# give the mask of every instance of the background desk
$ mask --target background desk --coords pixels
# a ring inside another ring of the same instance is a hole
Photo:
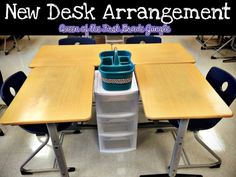
[[[132,60],[134,64],[141,64],[162,63],[195,63],[195,61],[191,54],[180,44],[178,43],[161,43],[157,44],[118,44],[112,45],[112,49],[117,48],[117,50],[127,50],[131,52],[132,56]]]
[[[42,46],[30,64],[29,67],[34,68],[32,67],[49,66],[77,66],[82,64],[86,64],[90,65],[97,66],[100,64],[100,60],[99,56],[100,52],[108,50],[111,50],[111,45],[107,44],[97,44],[95,45],[48,45]]]
[[[175,177],[180,158],[184,136],[188,125],[189,119],[196,118],[206,119],[205,118],[229,117],[233,115],[232,111],[229,108],[215,91],[201,74],[194,64],[154,64],[150,65],[136,65],[136,75],[143,104],[145,114],[150,120],[173,119],[181,119],[170,165],[169,174],[170,177]]]
[[[119,44],[113,45],[107,44],[85,45],[46,45],[40,48],[40,49],[28,67],[35,68],[33,67],[52,66],[77,66],[83,64],[97,66],[100,64],[100,60],[99,56],[100,52],[108,50],[114,50],[115,46],[119,50],[126,50],[130,51],[132,55],[131,58],[134,64],[169,63],[194,63],[195,61],[191,55],[181,44],[177,43],[163,43],[159,44]]]

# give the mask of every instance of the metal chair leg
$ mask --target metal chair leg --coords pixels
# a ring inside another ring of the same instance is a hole
[[[179,165],[178,169],[189,168],[207,168],[205,167],[210,168],[219,168],[222,162],[221,158],[212,150],[202,141],[198,135],[198,132],[194,132],[194,137],[202,147],[203,147],[213,156],[214,156],[217,161],[212,163],[204,164],[191,164],[184,149],[183,148],[184,153],[183,151],[183,157],[184,155],[187,162],[186,165]]]
[[[47,145],[47,144],[49,140],[49,135],[47,133],[46,137],[46,140],[39,146],[21,166],[20,169],[22,175],[32,175],[34,173],[51,172],[56,172],[60,170],[57,168],[55,164],[57,162],[54,162],[53,168],[36,169],[26,169],[24,168],[41,149],[46,145]],[[68,167],[68,172],[72,172],[76,170],[75,169],[74,167]],[[64,135],[63,133],[61,143],[62,143]]]
[[[46,139],[33,153],[33,155],[32,153],[28,159],[26,159],[26,161],[21,165],[20,170],[21,174],[23,175],[27,175],[32,174],[38,172],[45,172],[54,171],[58,171],[58,169],[41,169],[35,170],[31,169],[27,169],[23,168],[31,161],[29,160],[32,160],[35,155],[48,143],[49,139],[49,135],[46,135]]]
[[[211,59],[216,59],[225,58],[223,57],[215,57],[214,55],[217,53],[219,53],[219,51],[229,44],[233,39],[233,37],[232,37],[220,47],[212,54]]]
[[[6,105],[4,105],[0,104],[0,114],[4,109],[5,111]],[[4,136],[4,133],[0,127],[0,136]],[[1,86],[1,82],[0,84]]]
[[[234,62],[236,62],[236,56],[232,56],[234,57],[230,57],[230,59],[226,59],[222,61],[225,63]]]
[[[20,50],[16,37],[13,35],[14,44],[17,50],[17,51],[21,51]]]
[[[52,168],[38,169],[26,169],[24,168],[35,155],[48,143],[49,139],[49,135],[46,135],[46,139],[44,143],[40,145],[26,161],[21,165],[20,170],[22,175],[30,175],[34,173],[49,172],[55,172],[60,170],[56,168]],[[70,171],[74,171],[74,169],[70,168],[68,168],[69,173]]]
[[[7,37],[4,37],[4,50],[3,48],[5,55],[8,55],[9,52],[6,47],[7,43]]]
[[[0,136],[4,136],[4,134],[1,128],[0,130]]]

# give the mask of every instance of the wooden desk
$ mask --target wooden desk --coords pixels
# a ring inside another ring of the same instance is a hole
[[[118,44],[112,45],[113,50],[116,46],[117,50],[127,50],[131,52],[132,54],[132,60],[134,64],[141,64],[162,63],[195,63],[194,59],[191,55],[181,44],[177,43],[161,43],[159,44]]]
[[[136,65],[136,78],[138,82],[139,88],[143,103],[145,114],[150,120],[171,119],[181,119],[173,152],[170,164],[169,175],[171,177],[175,177],[180,158],[184,136],[188,126],[189,119],[199,118],[206,119],[204,118],[230,117],[234,114],[200,73],[194,64],[153,64],[151,65]]]
[[[32,67],[53,66],[77,66],[81,64],[87,64],[91,65],[96,66],[100,64],[100,60],[99,55],[101,51],[110,50],[111,50],[111,45],[107,44],[97,44],[95,45],[48,45],[42,46],[30,64],[29,67],[34,68]]]
[[[66,122],[75,122],[86,121],[90,119],[92,110],[92,98],[93,90],[94,70],[93,66],[82,66],[68,67],[42,67],[34,68],[23,85],[6,111],[0,120],[0,124],[10,125],[31,124],[36,124],[43,123],[47,124],[49,134],[51,138],[54,151],[62,177],[69,177],[68,171],[61,144],[58,135],[56,125],[55,123]]]
[[[157,64],[155,65],[137,65],[135,70],[142,99],[146,116],[151,119],[163,119],[190,118],[202,118],[223,117],[227,117],[232,116],[232,112],[220,97],[206,80],[201,74],[194,64],[167,64],[169,65],[161,64]]]
[[[92,104],[93,84],[94,74],[94,70],[93,66],[77,66],[75,67],[44,67],[34,68],[18,93],[0,120],[0,124],[9,124],[13,125],[26,124],[52,123],[67,122],[85,121],[89,120],[91,116]]]

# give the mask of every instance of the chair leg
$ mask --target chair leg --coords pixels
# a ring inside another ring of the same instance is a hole
[[[194,132],[194,136],[195,138],[201,146],[205,148],[212,156],[214,156],[217,161],[212,163],[204,164],[191,164],[189,160],[188,159],[187,154],[184,152],[183,154],[187,160],[188,163],[185,165],[181,165],[178,167],[179,169],[184,168],[207,168],[205,167],[210,168],[219,168],[222,162],[221,158],[211,149],[202,141],[198,135],[198,132]]]
[[[48,143],[49,139],[49,135],[46,135],[46,139],[45,142],[40,145],[33,153],[33,155],[32,153],[28,159],[26,159],[26,161],[21,165],[20,170],[21,174],[24,175],[29,175],[34,173],[45,172],[52,172],[59,171],[59,169],[50,168],[46,169],[36,169],[38,170],[31,169],[27,169],[23,168],[31,161],[29,160],[32,160],[35,155]]]
[[[4,50],[3,48],[5,55],[8,55],[9,51],[8,51],[6,46],[7,44],[7,37],[4,37]]]
[[[4,134],[1,128],[0,130],[0,136],[4,136]]]
[[[233,37],[232,37],[227,41],[220,47],[212,54],[211,59],[216,59],[225,58],[223,57],[215,57],[214,55],[217,53],[219,53],[219,51],[229,44],[233,39]]]
[[[206,163],[206,167],[215,168],[219,168],[222,162],[221,158],[211,149],[202,141],[198,135],[198,132],[194,132],[194,136],[197,141],[213,156],[214,156],[217,161],[213,163],[208,164],[208,167]]]
[[[13,34],[14,45],[19,53],[20,49],[16,38]]]
[[[213,35],[207,39],[202,45],[201,50],[207,50],[212,49],[217,50],[215,49],[219,48],[219,44],[214,46],[207,46],[207,43],[215,37],[215,35]]]
[[[236,56],[232,56],[234,57],[231,57],[222,61],[225,63],[236,62]]]

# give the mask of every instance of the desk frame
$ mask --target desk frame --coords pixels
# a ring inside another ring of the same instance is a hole
[[[171,161],[170,160],[169,172],[168,170],[169,177],[175,177],[176,175],[179,163],[182,150],[184,139],[185,133],[186,133],[189,122],[189,119],[181,119],[180,122],[177,134],[177,136],[174,147],[172,154]]]
[[[63,151],[62,146],[60,142],[57,130],[57,128],[56,124],[47,124],[48,131],[51,138],[53,148],[60,171],[61,177],[69,177],[68,170],[66,162]]]

